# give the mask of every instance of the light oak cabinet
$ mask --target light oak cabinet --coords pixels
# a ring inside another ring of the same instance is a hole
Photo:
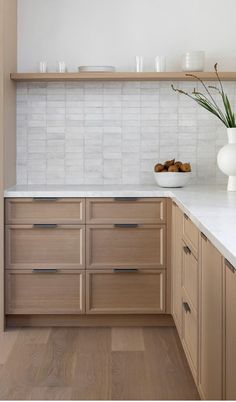
[[[206,237],[201,237],[201,270],[200,293],[200,362],[199,387],[202,398],[210,400],[220,400],[223,396],[223,281],[223,269],[222,256]]]
[[[236,350],[235,346],[236,336],[236,270],[226,259],[225,264],[225,378],[225,399],[230,400],[236,400],[236,381],[235,377],[236,371]]]
[[[140,268],[144,269],[159,268],[165,268],[165,263],[166,231],[165,226],[151,225],[121,224],[113,225],[87,225],[86,229],[87,259],[87,269],[119,268]]]
[[[115,198],[95,198],[86,200],[86,223],[91,224],[115,224],[119,223],[136,224],[161,224],[166,223],[166,200],[162,198],[145,198],[123,197],[119,197]]]
[[[182,260],[183,256],[182,249],[183,225],[183,214],[182,212],[175,203],[173,203],[172,212],[172,312],[175,323],[180,337],[182,337]]]
[[[5,234],[6,244],[5,255],[6,289],[5,310],[7,314],[29,315],[40,314],[80,314],[85,312],[89,314],[114,314],[118,313],[133,314],[154,314],[165,313],[166,303],[166,259],[167,215],[166,200],[162,198],[122,198],[115,199],[89,199],[27,198],[7,199],[5,205]]]
[[[49,270],[45,271],[36,270],[32,272],[29,270],[6,270],[5,276],[6,288],[6,314],[80,314],[85,312],[85,275],[84,271],[63,271]]]
[[[81,225],[34,224],[36,225],[7,225],[5,228],[6,243],[5,262],[6,269],[31,269],[38,268],[77,269],[81,269],[85,268],[85,227]]]
[[[45,224],[83,224],[85,221],[85,199],[75,198],[62,198],[52,197],[46,198],[39,197],[35,198],[10,198],[5,200],[5,224]]]
[[[196,384],[198,380],[198,371],[199,363],[198,359],[199,341],[198,331],[199,327],[199,305],[198,300],[199,278],[199,263],[198,258],[199,244],[199,232],[187,215],[183,213],[177,205],[173,202],[172,215],[172,238],[173,242],[172,255],[172,307],[173,315],[184,350]]]
[[[117,270],[91,270],[87,271],[86,308],[87,313],[95,314],[100,313],[120,314],[121,313],[131,314],[142,313],[149,314],[164,313],[165,305],[165,272],[156,270],[125,270],[119,269]]]

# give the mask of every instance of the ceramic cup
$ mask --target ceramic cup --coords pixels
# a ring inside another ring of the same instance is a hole
[[[205,55],[204,51],[195,51],[191,52],[188,52],[182,55],[182,70],[185,71],[190,71],[195,72],[199,71],[199,72],[204,70],[204,67]]]

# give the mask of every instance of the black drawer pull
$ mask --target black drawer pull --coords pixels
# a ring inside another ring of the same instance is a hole
[[[186,220],[190,220],[189,219],[188,215],[184,213],[184,217]]]
[[[36,268],[32,270],[34,274],[35,273],[54,273],[58,272],[58,269],[54,268],[44,268],[46,269],[40,268]]]
[[[183,302],[183,306],[186,313],[191,313],[191,309],[188,303],[187,302]]]
[[[234,274],[236,272],[236,268],[226,259],[225,260],[225,264]]]
[[[192,252],[191,251],[189,247],[188,246],[184,246],[183,249],[185,253],[186,254],[190,254],[190,256]]]
[[[138,269],[136,268],[126,268],[128,269],[122,268],[114,268],[113,271],[115,273],[127,273],[138,272]]]
[[[114,200],[117,201],[129,202],[130,200],[130,202],[135,201],[139,200],[138,199],[137,197],[114,197]]]
[[[57,228],[58,225],[56,224],[33,224],[33,227],[36,228],[47,228],[45,229]]]
[[[201,238],[206,241],[208,240],[206,236],[201,232]]]
[[[117,228],[137,228],[138,226],[138,224],[114,224],[114,227]]]
[[[33,201],[47,201],[51,202],[59,200],[58,199],[58,197],[33,197]]]

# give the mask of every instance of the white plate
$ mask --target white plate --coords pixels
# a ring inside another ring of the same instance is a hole
[[[113,66],[79,66],[78,68],[79,72],[115,72],[115,67]]]

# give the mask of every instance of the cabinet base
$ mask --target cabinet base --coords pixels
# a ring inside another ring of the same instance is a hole
[[[174,322],[172,316],[168,314],[160,314],[132,315],[119,315],[6,315],[6,327],[45,327],[43,326],[52,327],[77,327],[116,326],[174,326]]]

